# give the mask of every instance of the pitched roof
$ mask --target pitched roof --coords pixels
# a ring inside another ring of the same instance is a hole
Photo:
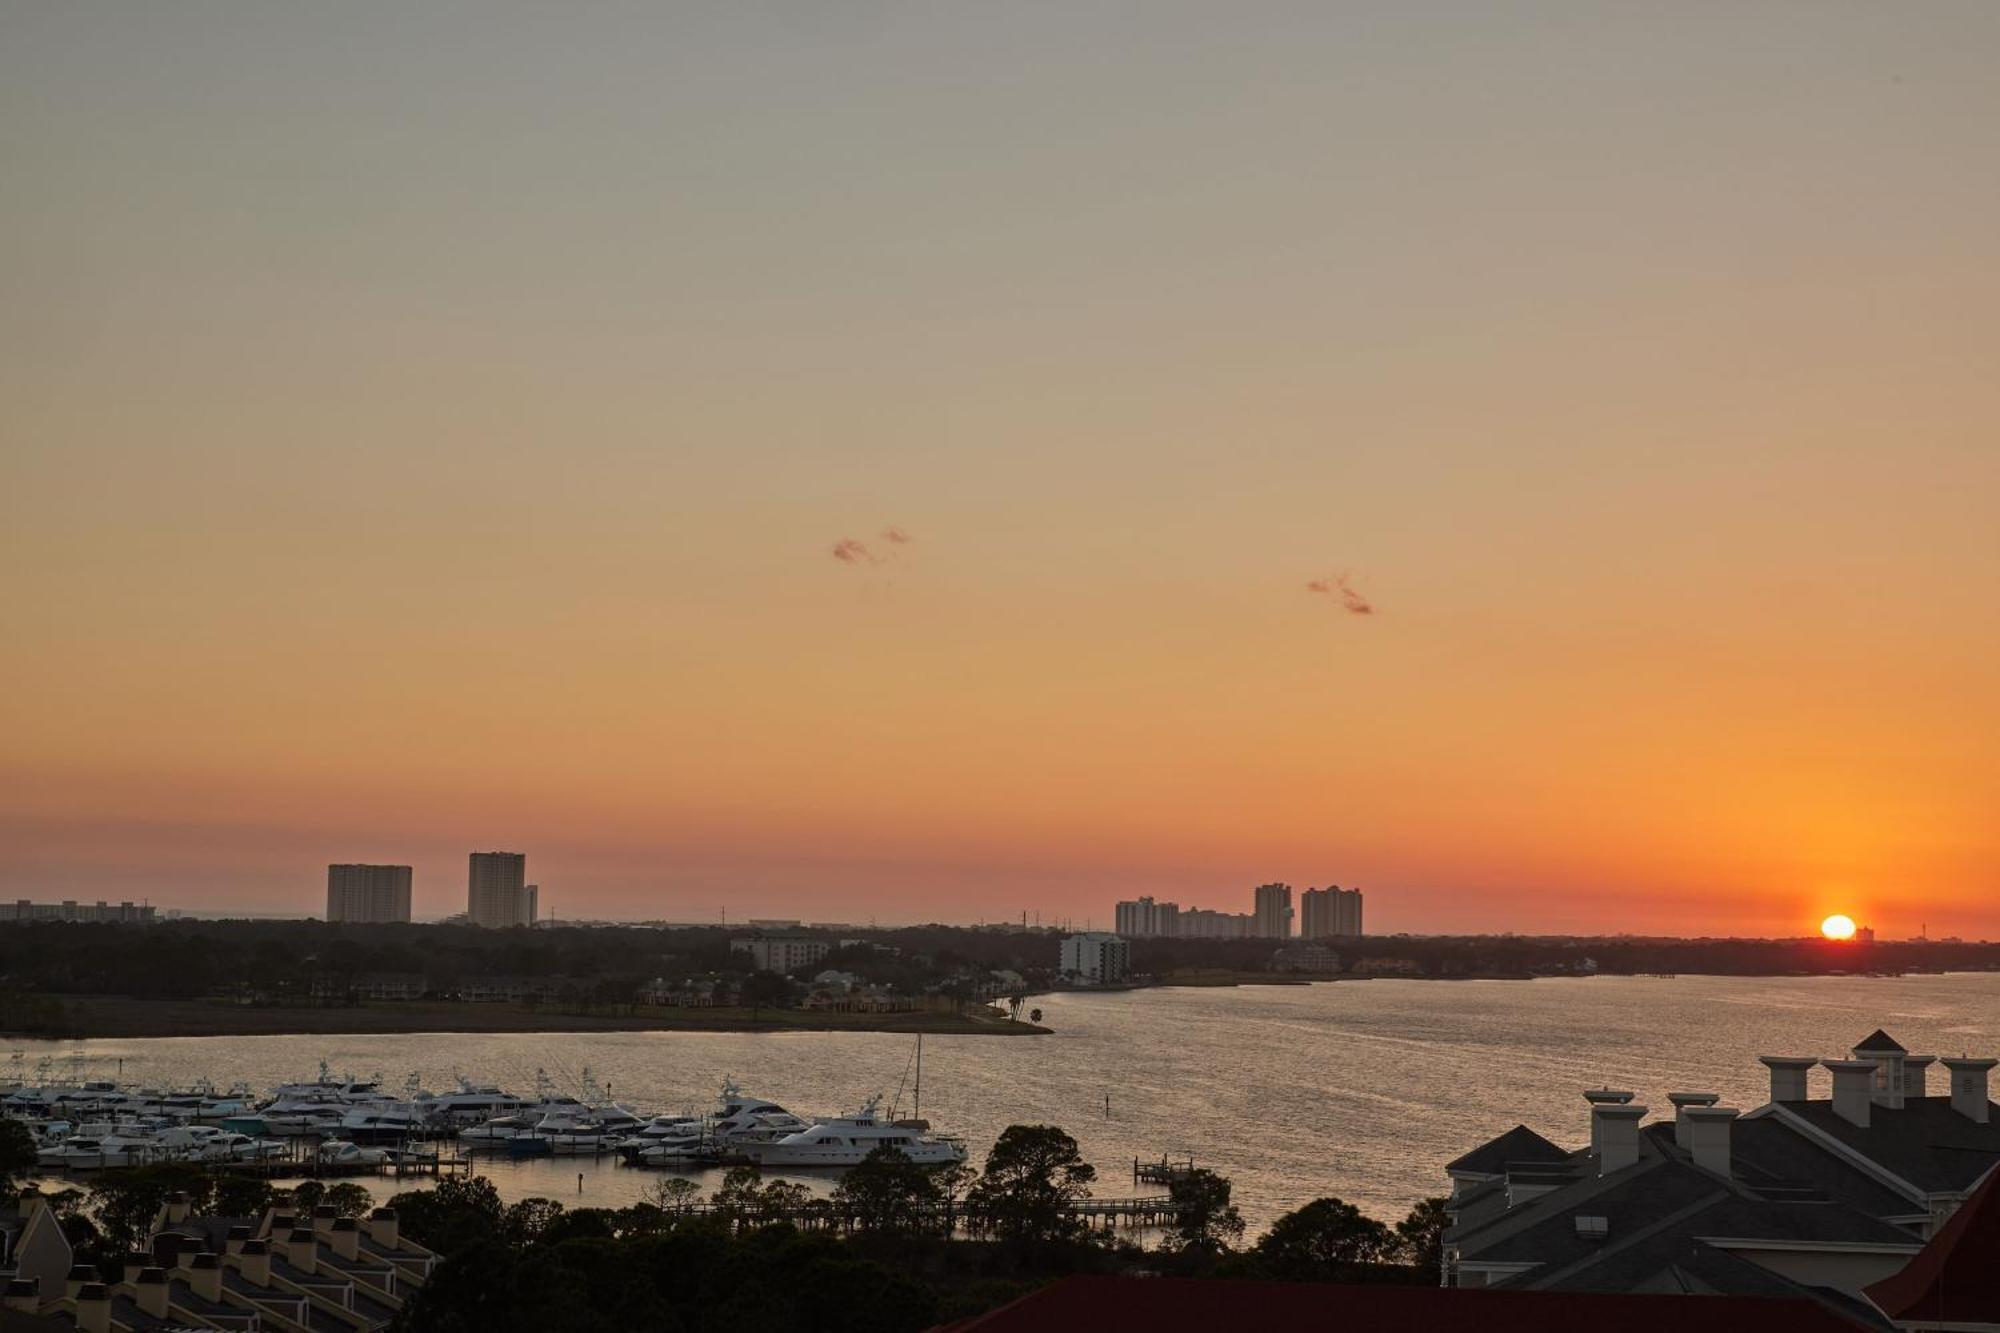
[[[1906,1048],[1879,1027],[1851,1049],[1855,1051],[1907,1053]]]
[[[1576,1328],[1618,1329],[1622,1333],[1682,1333],[1694,1326],[1711,1333],[1853,1333],[1858,1325],[1807,1299],[1558,1292],[1474,1291],[1427,1286],[1359,1286],[1161,1278],[1088,1276],[1063,1279],[989,1313],[940,1327],[955,1333],[1044,1333],[1057,1328],[1146,1328],[1151,1333],[1193,1333],[1240,1325],[1250,1310],[1261,1327],[1364,1328],[1373,1333],[1506,1333]]]
[[[1957,1324],[2000,1323],[2000,1268],[1993,1260],[2000,1254],[2000,1170],[1995,1170],[1902,1271],[1866,1288],[1866,1293],[1889,1317],[1902,1322],[1931,1322]]]
[[[1446,1171],[1496,1175],[1504,1172],[1510,1163],[1549,1163],[1567,1161],[1570,1153],[1524,1125],[1517,1126],[1447,1164]]]
[[[1969,1189],[2000,1160],[2000,1115],[1991,1116],[1987,1124],[1978,1124],[1953,1109],[1949,1096],[1909,1097],[1903,1109],[1871,1105],[1869,1129],[1862,1129],[1836,1114],[1830,1101],[1791,1102],[1778,1107],[1778,1114],[1795,1115],[1917,1187],[1930,1192],[1955,1192]]]

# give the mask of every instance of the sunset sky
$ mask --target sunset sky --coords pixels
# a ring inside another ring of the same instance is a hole
[[[558,916],[1096,920],[1137,892],[1243,911],[1258,881],[1363,886],[1371,929],[1803,934],[1836,909],[1887,934],[2000,934],[2000,3],[1956,3],[1098,3],[334,4],[0,0],[0,597],[0,898],[140,898],[191,909],[319,912],[328,861],[412,862],[420,918],[464,909],[467,850],[519,849]]]

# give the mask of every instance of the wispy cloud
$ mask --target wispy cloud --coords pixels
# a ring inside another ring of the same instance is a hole
[[[905,545],[911,543],[913,539],[908,532],[897,526],[892,525],[884,529],[880,534],[881,539],[893,545]]]
[[[836,560],[852,565],[877,563],[877,558],[863,542],[850,538],[842,538],[831,546],[830,553]]]
[[[1350,576],[1342,574],[1328,579],[1316,579],[1308,582],[1306,588],[1310,593],[1329,596],[1337,599],[1344,610],[1353,615],[1373,615],[1376,609],[1371,601],[1352,586]]]
[[[828,549],[834,559],[850,565],[877,565],[900,558],[898,548],[911,544],[914,540],[908,532],[899,526],[891,525],[879,532],[879,539],[886,547],[872,548],[861,540],[843,536]]]

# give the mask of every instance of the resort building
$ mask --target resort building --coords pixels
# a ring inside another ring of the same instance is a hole
[[[1156,902],[1151,896],[1143,896],[1137,899],[1117,902],[1115,909],[1115,927],[1117,933],[1128,938],[1174,937],[1179,935],[1181,910],[1176,902]]]
[[[101,900],[93,904],[67,900],[56,903],[36,903],[26,899],[0,903],[0,922],[37,922],[44,921],[152,924],[156,919],[156,910],[153,906],[126,901],[114,904]]]
[[[1944,1274],[1965,1267],[1959,1249],[2000,1227],[1994,1168],[2000,1164],[2000,1110],[1988,1098],[1993,1059],[1919,1057],[1878,1029],[1842,1058],[1760,1056],[1770,1075],[1770,1101],[1749,1111],[1721,1106],[1714,1092],[1667,1092],[1670,1110],[1653,1119],[1631,1090],[1588,1090],[1589,1143],[1568,1149],[1521,1125],[1449,1163],[1451,1228],[1445,1236],[1444,1285],[1550,1291],[1680,1292],[1812,1297],[1837,1310],[1863,1313],[1875,1327],[2000,1327],[2000,1283],[1955,1290],[1957,1318],[1982,1289],[1988,1303],[1981,1318],[1945,1323],[1906,1322],[1904,1311],[1936,1307]],[[1831,1075],[1830,1097],[1810,1097],[1807,1076],[1817,1067]],[[1949,1086],[1934,1094],[1927,1084],[1932,1065],[1943,1065]]]
[[[749,954],[753,966],[760,971],[786,973],[818,963],[831,952],[832,946],[829,940],[807,936],[783,935],[761,935],[731,940],[732,950]]]
[[[1280,883],[1259,885],[1254,891],[1254,900],[1252,933],[1255,937],[1282,939],[1290,937],[1293,918],[1292,893],[1290,886]]]
[[[1307,889],[1302,893],[1300,907],[1301,937],[1308,939],[1363,935],[1361,890],[1342,890],[1337,885],[1323,889]]]
[[[268,1333],[376,1333],[390,1326],[411,1295],[428,1280],[440,1259],[434,1252],[401,1236],[395,1211],[379,1208],[365,1219],[338,1217],[332,1208],[317,1207],[308,1218],[271,1209],[256,1217],[193,1217],[185,1195],[170,1196],[149,1228],[146,1264],[128,1263],[124,1280],[106,1284],[91,1267],[74,1267],[72,1251],[42,1196],[30,1192],[18,1205],[25,1237],[16,1248],[22,1262],[7,1273],[0,1327],[74,1329],[84,1333],[177,1330],[247,1330]]]
[[[1129,943],[1119,935],[1105,932],[1090,932],[1071,936],[1062,941],[1059,965],[1060,972],[1070,979],[1096,985],[1112,984],[1125,980],[1129,973]]]
[[[375,923],[407,923],[411,921],[412,867],[403,865],[335,864],[328,867],[326,912],[324,919],[329,922]]]
[[[533,925],[537,917],[538,887],[525,883],[525,854],[510,852],[473,852],[469,856],[468,919],[475,926],[498,928]]]

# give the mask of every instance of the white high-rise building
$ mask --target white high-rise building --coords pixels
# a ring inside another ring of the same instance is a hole
[[[1089,932],[1068,937],[1061,944],[1060,970],[1064,975],[1093,984],[1108,984],[1124,980],[1129,972],[1129,943],[1119,935],[1102,932]]]
[[[1359,936],[1363,934],[1362,919],[1362,894],[1360,890],[1342,890],[1337,885],[1322,889],[1306,889],[1301,896],[1300,935],[1310,940],[1337,936]]]
[[[1259,885],[1255,890],[1252,934],[1257,937],[1281,939],[1290,938],[1293,914],[1291,886],[1280,883]]]
[[[538,888],[525,883],[525,854],[510,852],[474,852],[469,855],[468,918],[472,925],[493,928],[533,925],[536,919]]]
[[[1143,896],[1135,900],[1120,901],[1116,904],[1115,923],[1117,933],[1130,938],[1173,937],[1179,935],[1180,906],[1172,902],[1156,902],[1151,896]]]
[[[328,867],[325,921],[332,922],[375,923],[408,923],[411,919],[412,867],[404,865],[333,864]]]

